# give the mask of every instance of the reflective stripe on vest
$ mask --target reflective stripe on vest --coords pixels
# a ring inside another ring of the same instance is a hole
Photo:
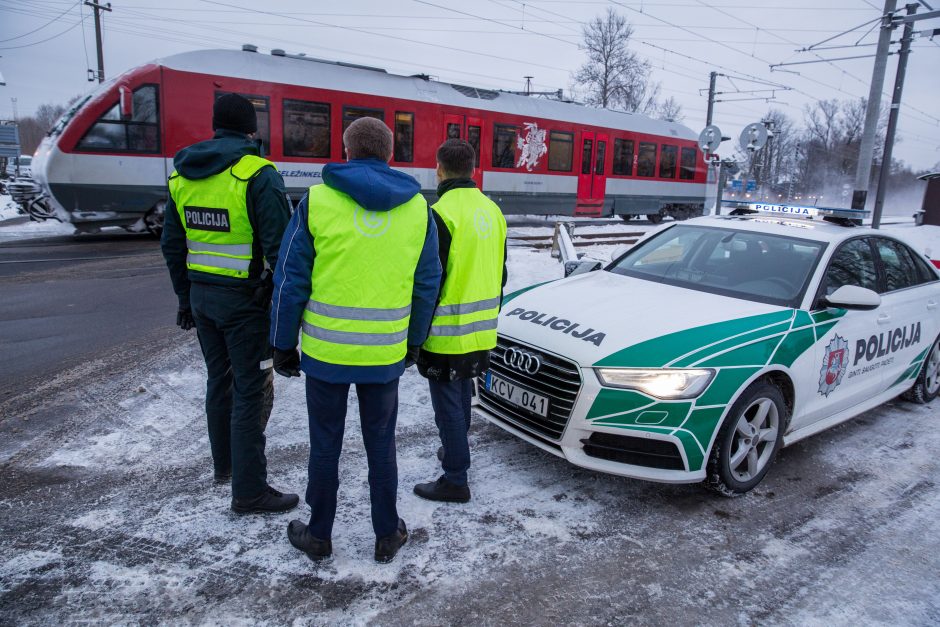
[[[308,198],[308,227],[317,256],[311,272],[311,293],[303,314],[301,345],[304,354],[325,363],[356,366],[390,365],[400,362],[406,354],[415,272],[428,228],[427,202],[419,193],[405,203],[384,212],[366,211],[346,194],[322,184],[310,188]]]
[[[238,258],[189,252],[187,255],[187,266],[191,268],[196,267],[202,268],[225,269],[242,272],[247,275],[251,263],[251,259],[240,259]]]
[[[408,330],[391,333],[368,333],[328,330],[304,321],[302,325],[304,333],[316,339],[338,344],[360,345],[365,346],[389,346],[399,344],[407,339]]]
[[[446,192],[433,208],[450,232],[451,240],[445,279],[440,298],[424,348],[431,352],[442,354],[464,354],[495,348],[505,248],[506,232],[505,220],[498,206],[475,188],[455,188]]]
[[[204,179],[188,179],[174,172],[168,183],[170,192],[178,211],[185,230],[188,251],[187,269],[212,274],[245,279],[249,277],[253,253],[254,232],[248,216],[247,205],[248,184],[260,169],[274,164],[256,155],[245,155],[229,168]]]
[[[499,307],[500,301],[499,297],[494,298],[468,303],[438,306],[435,312],[435,316],[442,316],[467,314]]]
[[[410,317],[411,305],[392,309],[385,309],[338,306],[309,300],[306,309],[311,312],[327,317],[349,320],[374,321],[397,321]]]
[[[497,327],[497,318],[488,319],[459,325],[448,325],[438,324],[432,325],[430,332],[430,336],[444,336],[449,337],[464,336],[482,331],[495,330]]]
[[[233,245],[213,244],[195,241],[187,238],[187,247],[191,253],[205,252],[231,256],[246,256],[250,257],[252,252],[251,248],[251,244],[237,244]]]

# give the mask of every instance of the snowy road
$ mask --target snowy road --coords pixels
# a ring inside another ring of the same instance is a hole
[[[317,567],[287,544],[287,521],[308,515],[305,505],[286,515],[242,518],[228,512],[228,489],[213,486],[202,407],[204,369],[193,334],[174,333],[136,354],[137,362],[107,361],[107,376],[83,377],[69,370],[12,407],[0,400],[0,435],[41,418],[46,427],[0,457],[0,624],[76,623],[427,624],[837,624],[882,623],[924,625],[940,623],[940,429],[940,401],[925,407],[896,401],[786,450],[755,492],[729,501],[692,486],[670,486],[622,479],[578,469],[475,418],[471,435],[473,500],[467,505],[433,504],[411,495],[412,484],[437,476],[436,437],[425,381],[410,370],[402,380],[398,438],[401,510],[412,539],[390,566],[373,563],[365,458],[351,395],[332,563]],[[274,486],[303,492],[308,438],[301,380],[278,379],[275,412],[268,430],[269,474]],[[560,269],[547,252],[510,249],[511,288],[558,276]]]

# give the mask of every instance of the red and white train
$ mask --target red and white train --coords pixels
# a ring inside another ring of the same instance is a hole
[[[178,54],[132,69],[83,98],[59,120],[38,149],[33,164],[34,176],[50,196],[53,214],[85,231],[107,226],[160,230],[173,156],[179,149],[210,136],[213,99],[226,92],[242,93],[255,104],[265,156],[276,163],[291,196],[298,199],[310,185],[318,183],[323,164],[343,159],[342,132],[350,122],[365,115],[383,119],[395,133],[393,167],[414,175],[431,198],[435,189],[435,151],[444,138],[466,138],[477,150],[477,184],[508,213],[648,216],[655,221],[666,215],[683,218],[700,213],[704,202],[706,167],[693,132],[681,124],[563,102],[434,81],[423,75],[399,76],[378,69],[275,52],[268,56],[247,45],[244,50],[209,50]]]

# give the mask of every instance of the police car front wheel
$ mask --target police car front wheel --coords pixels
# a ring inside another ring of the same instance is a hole
[[[924,363],[912,388],[902,396],[906,399],[916,403],[925,404],[930,402],[936,398],[940,392],[940,336],[933,343],[924,359]]]
[[[765,381],[758,381],[748,387],[731,408],[716,438],[708,464],[706,486],[726,496],[733,496],[749,492],[763,479],[781,446],[784,429],[787,423],[787,406],[782,393],[776,386]]]

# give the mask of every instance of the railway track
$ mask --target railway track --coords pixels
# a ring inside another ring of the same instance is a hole
[[[577,247],[601,245],[634,244],[645,232],[605,232],[603,233],[591,233],[575,234],[572,238],[572,243]],[[510,232],[507,237],[510,245],[540,249],[551,248],[553,235],[549,233],[542,235],[515,235]]]

